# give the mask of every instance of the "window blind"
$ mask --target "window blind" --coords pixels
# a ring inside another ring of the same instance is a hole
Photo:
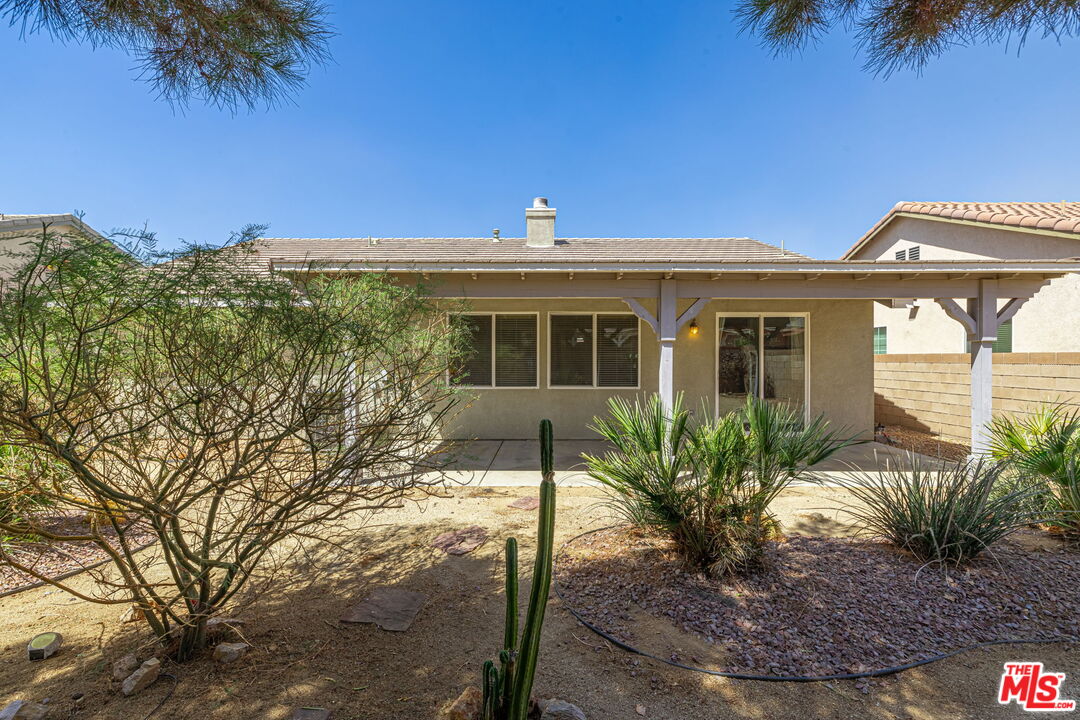
[[[534,387],[537,383],[537,317],[533,315],[504,314],[495,316],[495,386],[500,387]]]
[[[456,365],[451,371],[450,378],[452,384],[461,385],[490,386],[492,382],[492,355],[491,351],[492,335],[492,315],[465,315],[460,317],[467,335],[466,349]]]
[[[597,355],[596,367],[597,373],[597,387],[635,387],[638,383],[638,319],[636,315],[617,314],[607,315],[597,315],[596,349]]]
[[[881,327],[875,327],[873,330],[873,353],[877,355],[882,354],[887,354],[887,328],[883,326]]]

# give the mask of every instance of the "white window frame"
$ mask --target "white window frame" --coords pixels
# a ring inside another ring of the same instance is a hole
[[[557,390],[598,390],[607,391],[640,390],[641,384],[641,319],[634,312],[581,310],[583,311],[562,311],[548,312],[547,333],[547,388]],[[552,338],[551,319],[555,316],[592,316],[592,385],[555,385],[551,383],[552,373]],[[632,316],[636,318],[636,324],[638,348],[638,359],[635,383],[633,386],[598,386],[597,317],[601,315],[619,315]]]
[[[539,311],[466,311],[449,313],[450,316],[491,316],[491,385],[481,385],[458,383],[453,382],[447,367],[446,376],[448,387],[457,388],[491,390],[524,390],[540,388],[541,348],[541,336],[540,315]],[[496,315],[533,315],[536,319],[536,382],[532,385],[496,386],[496,352],[497,323]]]
[[[724,317],[758,317],[758,360],[761,365],[758,370],[758,399],[763,397],[765,384],[764,361],[764,340],[763,325],[765,317],[803,317],[805,322],[804,403],[804,422],[809,422],[811,397],[811,341],[812,337],[811,320],[811,313],[803,311],[770,310],[759,312],[735,312],[717,311],[713,320],[714,344],[713,358],[714,362],[713,382],[714,386],[714,416],[719,417],[719,352],[721,337],[719,330],[719,318]]]

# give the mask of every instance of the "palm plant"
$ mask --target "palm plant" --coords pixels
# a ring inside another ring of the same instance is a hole
[[[750,398],[742,411],[694,424],[680,397],[666,410],[656,396],[644,402],[616,398],[609,401],[609,417],[595,418],[593,428],[614,447],[601,457],[585,455],[589,475],[606,487],[610,506],[630,523],[670,538],[688,566],[715,576],[748,569],[760,561],[767,541],[778,534],[778,523],[768,509],[779,493],[804,474],[807,468],[853,442],[830,429],[823,417],[804,424],[800,413],[788,407]]]
[[[1031,522],[1033,517],[1030,507],[1031,488],[1016,488],[1003,492],[995,492],[1004,469],[1002,464],[980,460],[928,468],[912,453],[909,466],[893,467],[879,474],[863,473],[848,484],[847,488],[859,503],[844,508],[867,533],[885,539],[925,562],[959,565],[973,558],[993,543]]]
[[[1043,405],[1024,417],[999,417],[991,423],[991,451],[995,458],[1003,462],[1009,470],[1012,483],[1030,487],[1035,501],[1046,514],[1044,521],[1074,540],[1080,540],[1080,411],[1070,411],[1059,405]]]

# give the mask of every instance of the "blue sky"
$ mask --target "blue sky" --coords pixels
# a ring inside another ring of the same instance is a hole
[[[905,71],[885,81],[863,71],[851,38],[840,31],[796,57],[776,58],[750,37],[740,36],[729,5],[713,2],[618,2],[606,0],[558,4],[400,0],[395,2],[333,2],[333,63],[316,69],[290,105],[236,115],[194,104],[183,114],[155,99],[149,86],[136,80],[135,61],[119,52],[56,43],[41,34],[22,41],[16,28],[0,28],[1,133],[5,171],[0,176],[0,213],[81,211],[99,231],[147,223],[168,246],[180,238],[214,243],[248,222],[267,223],[273,236],[485,236],[498,226],[505,237],[524,233],[523,210],[535,195],[546,195],[559,210],[557,233],[562,236],[749,236],[821,257],[836,257],[898,200],[1080,200],[1080,144],[1076,140],[1080,103],[1073,72],[1080,59],[1080,41],[1031,41],[1020,54],[1001,45],[957,49],[931,64],[921,76]]]

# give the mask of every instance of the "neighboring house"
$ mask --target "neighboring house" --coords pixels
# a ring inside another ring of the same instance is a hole
[[[73,233],[89,234],[94,237],[103,237],[73,214],[0,214],[0,279],[10,272],[13,261],[11,254],[20,252],[20,247],[36,237],[40,237],[46,227],[49,232],[62,236]]]
[[[387,272],[409,283],[423,276],[438,297],[466,299],[474,338],[471,356],[449,378],[473,397],[445,433],[452,438],[533,438],[538,417],[551,417],[560,438],[586,438],[592,417],[604,413],[607,399],[657,392],[666,403],[682,392],[688,408],[723,412],[742,406],[747,394],[787,403],[851,429],[864,438],[872,437],[874,422],[873,301],[911,298],[972,299],[982,307],[996,307],[998,298],[1022,302],[1040,289],[1046,279],[1080,270],[1080,263],[1051,259],[1047,261],[966,259],[899,261],[894,259],[821,261],[746,238],[560,238],[555,233],[556,210],[539,197],[526,213],[526,237],[416,238],[263,239],[257,242],[258,261],[281,273],[333,273]],[[970,403],[980,429],[988,418],[989,357],[977,362]],[[969,315],[957,306],[953,316],[985,333],[997,332],[998,316],[985,312]]]
[[[917,264],[927,261],[1017,261],[1039,259],[1075,259],[1080,256],[1080,203],[925,203],[900,202],[843,256],[844,260],[884,260]],[[877,415],[880,422],[929,430],[954,439],[966,438],[969,432],[966,405],[970,343],[968,332],[949,315],[946,308],[932,301],[910,299],[875,304],[873,348],[877,358]],[[997,364],[994,409],[1001,412],[1021,412],[1042,401],[1080,402],[1080,275],[1054,278],[998,329],[993,346]]]

